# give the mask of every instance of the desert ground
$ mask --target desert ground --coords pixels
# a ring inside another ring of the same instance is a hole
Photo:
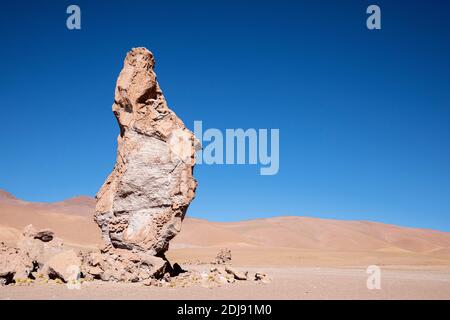
[[[257,267],[238,267],[243,270],[263,270],[271,276],[273,282],[266,284],[258,284],[250,282],[235,283],[227,286],[210,289],[200,286],[195,286],[184,288],[170,288],[146,287],[139,284],[124,284],[106,283],[99,281],[83,283],[80,289],[68,289],[65,285],[55,284],[4,287],[0,289],[0,299],[149,299],[181,299],[185,300],[196,299],[268,299],[272,300],[287,299],[450,299],[450,271],[431,268],[408,269],[404,267],[382,269],[381,290],[368,290],[366,286],[367,275],[364,268],[352,267],[347,268],[327,267],[281,267],[261,266]],[[206,266],[188,266],[189,268],[206,269]]]
[[[202,271],[211,268],[211,262],[220,248],[229,248],[232,252],[232,264],[236,269],[267,273],[271,279],[270,283],[238,282],[225,286],[210,288],[199,285],[183,288],[159,287],[146,287],[140,284],[120,284],[97,281],[81,283],[81,289],[69,289],[63,284],[49,283],[45,284],[13,285],[0,287],[0,299],[450,299],[450,233],[431,230],[410,228],[365,221],[343,221],[289,216],[228,223],[213,222],[187,217],[184,222],[181,233],[171,242],[167,257],[171,263],[179,263],[184,269]],[[0,240],[13,247],[25,225],[32,224],[37,228],[51,228],[57,236],[63,239],[66,246],[81,250],[95,249],[101,242],[100,231],[92,219],[95,203],[94,199],[83,196],[56,203],[32,203],[18,199],[5,191],[0,191]],[[366,283],[368,276],[366,270],[369,265],[378,265],[381,269],[381,289],[368,290]]]

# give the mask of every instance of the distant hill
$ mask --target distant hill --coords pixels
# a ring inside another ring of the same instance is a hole
[[[409,262],[413,264],[450,264],[450,233],[425,229],[409,228],[367,221],[344,221],[292,216],[223,223],[191,218],[186,218],[183,224],[181,233],[171,242],[171,252],[176,252],[186,260],[192,257],[206,255],[211,256],[220,247],[228,247],[241,254],[242,261],[249,261],[244,254],[255,252],[261,255],[250,261],[267,261],[269,256],[275,259],[279,256],[292,262],[310,260],[312,264],[316,258],[321,261],[338,257],[340,262],[357,263],[363,261],[370,261],[371,257],[377,261],[386,261],[392,264],[404,264]],[[92,219],[95,208],[95,201],[92,197],[82,196],[55,203],[35,203],[19,200],[6,191],[0,191],[0,241],[14,242],[24,227],[31,223],[39,228],[51,228],[68,243],[81,247],[93,247],[102,242],[99,229]]]

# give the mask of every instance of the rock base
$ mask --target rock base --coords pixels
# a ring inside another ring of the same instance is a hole
[[[150,255],[137,251],[133,251],[122,249],[116,249],[111,246],[107,246],[98,252],[91,252],[83,255],[82,270],[83,275],[87,280],[96,279],[100,279],[105,281],[124,282],[141,282],[145,280],[162,278],[166,272],[170,272],[172,268],[166,259]]]

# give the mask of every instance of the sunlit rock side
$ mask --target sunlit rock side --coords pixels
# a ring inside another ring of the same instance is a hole
[[[187,208],[194,197],[197,183],[193,176],[193,168],[195,161],[195,149],[198,145],[193,133],[187,129],[181,120],[169,108],[157,81],[154,69],[155,61],[152,53],[144,48],[134,48],[126,56],[123,68],[117,80],[113,110],[120,128],[118,139],[117,159],[113,170],[97,194],[95,221],[100,226],[106,245],[110,245],[115,249],[126,249],[161,257],[169,247],[169,242],[180,230]]]

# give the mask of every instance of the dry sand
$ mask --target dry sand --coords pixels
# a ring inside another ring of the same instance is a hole
[[[272,278],[272,282],[268,284],[260,284],[252,282],[241,282],[211,289],[199,286],[184,288],[170,288],[146,287],[139,284],[120,284],[106,283],[98,281],[82,284],[80,289],[69,289],[64,285],[49,284],[43,285],[19,286],[11,286],[0,289],[0,299],[187,299],[281,299],[450,299],[450,270],[430,269],[426,271],[410,269],[383,268],[381,272],[381,289],[368,290],[366,285],[367,275],[364,268],[322,268],[292,267],[279,268],[262,266],[258,268],[241,267],[237,269],[254,271],[263,270],[269,273]],[[208,266],[192,266],[188,268],[206,270]]]
[[[450,299],[450,233],[422,229],[406,228],[378,223],[361,221],[342,221],[301,217],[279,217],[229,223],[217,223],[199,219],[187,218],[183,224],[182,231],[173,241],[167,256],[172,263],[178,262],[188,269],[206,270],[220,247],[229,247],[233,252],[233,265],[241,269],[267,272],[273,280],[271,284],[238,283],[225,287],[209,289],[200,286],[187,288],[150,288],[136,284],[84,283],[81,290],[69,290],[63,285],[52,285],[10,286],[0,288],[0,299],[122,299],[216,299],[376,299]],[[16,199],[5,192],[0,192],[0,240],[14,246],[22,228],[31,223],[38,228],[50,228],[71,247],[90,250],[101,243],[100,232],[92,219],[95,201],[88,197],[79,197],[56,203],[32,203]],[[370,265],[379,265],[382,271],[381,290],[368,290],[366,284],[367,277],[366,268]]]

